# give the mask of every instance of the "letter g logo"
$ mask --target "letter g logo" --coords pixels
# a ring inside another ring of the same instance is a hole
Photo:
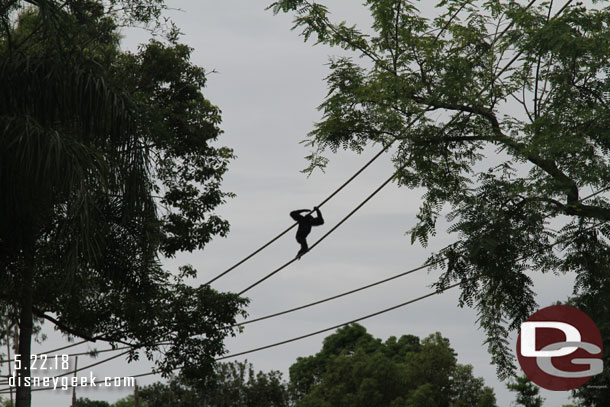
[[[517,344],[517,353],[520,365],[527,376],[535,383],[544,388],[551,390],[570,390],[582,385],[594,375],[602,373],[603,369],[602,354],[602,340],[598,329],[594,322],[583,312],[570,306],[551,306],[537,312],[521,325],[521,329]]]

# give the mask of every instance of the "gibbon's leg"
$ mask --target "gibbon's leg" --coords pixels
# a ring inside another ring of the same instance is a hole
[[[300,259],[302,255],[306,253],[308,250],[308,245],[306,239],[306,234],[305,236],[297,234],[296,238],[297,242],[301,245],[301,249],[299,251],[296,256],[298,260],[299,259]]]

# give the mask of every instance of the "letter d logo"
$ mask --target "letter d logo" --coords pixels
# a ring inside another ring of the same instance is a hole
[[[565,347],[557,350],[547,351],[541,350],[536,352],[536,332],[537,328],[557,329],[563,332],[565,336],[565,342],[581,342],[581,337],[580,332],[572,325],[562,322],[540,321],[534,321],[521,324],[521,355],[527,357],[558,357],[568,355],[575,351],[578,347]]]
[[[603,371],[602,352],[602,340],[598,327],[585,313],[575,308],[563,305],[546,307],[533,314],[528,320],[521,325],[521,329],[517,342],[517,354],[519,362],[525,374],[536,384],[549,390],[560,391],[570,390],[581,386],[593,376]]]

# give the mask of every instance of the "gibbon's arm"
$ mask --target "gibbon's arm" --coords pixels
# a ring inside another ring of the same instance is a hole
[[[319,226],[324,224],[324,220],[320,211],[318,207],[313,208],[316,212],[316,218],[315,218],[313,223],[311,224],[314,226]]]

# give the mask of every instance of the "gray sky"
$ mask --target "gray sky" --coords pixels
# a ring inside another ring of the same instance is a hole
[[[209,76],[205,95],[222,109],[224,135],[220,143],[234,148],[238,158],[231,164],[223,189],[237,193],[237,197],[218,210],[232,225],[230,237],[216,240],[203,251],[184,256],[166,265],[171,268],[189,262],[199,270],[198,283],[203,283],[256,248],[290,224],[289,211],[298,208],[309,208],[321,201],[369,159],[380,147],[374,147],[361,156],[344,151],[332,157],[326,175],[318,172],[309,178],[298,172],[307,165],[303,157],[310,152],[300,143],[320,116],[316,108],[326,95],[327,58],[338,51],[304,42],[291,28],[291,17],[265,11],[268,1],[249,0],[175,1],[168,5],[184,10],[168,13],[184,33],[182,40],[193,48],[193,62],[217,73]],[[440,223],[439,233],[426,249],[411,243],[404,234],[414,223],[421,193],[390,185],[326,240],[301,260],[248,293],[253,302],[248,310],[252,318],[300,305],[370,283],[422,264],[429,254],[457,238],[444,232],[446,224]],[[486,384],[495,388],[499,406],[508,406],[514,398],[497,379],[484,343],[484,335],[477,327],[475,310],[457,307],[458,291],[452,291],[362,322],[371,334],[382,339],[410,333],[422,337],[438,331],[449,338],[461,364],[473,364],[475,375],[484,377]],[[247,326],[244,333],[227,341],[229,353],[239,352],[335,325],[408,300],[428,292],[440,271],[423,271],[387,284],[306,310]],[[377,162],[323,208],[326,225],[313,230],[308,241],[313,242],[385,180],[393,171],[388,155]],[[239,291],[293,257],[298,249],[293,232],[215,284],[218,290]],[[296,358],[318,352],[325,334],[246,356],[257,370],[279,370],[285,373]],[[571,294],[573,276],[534,277],[538,303],[542,308]],[[336,20],[367,23],[368,16],[359,1],[328,1]],[[96,376],[138,374],[149,370],[150,363],[117,361],[93,369]],[[71,392],[34,393],[34,406],[69,406]],[[112,401],[129,394],[131,390],[78,391],[79,396]],[[568,393],[542,391],[546,406],[557,407],[568,402]],[[145,38],[145,32],[128,32],[125,39],[125,47],[131,49]],[[50,340],[33,348],[36,353],[62,344],[57,334],[49,331]],[[78,365],[93,363],[92,359],[82,358]],[[155,378],[138,381],[141,385],[153,382]]]

